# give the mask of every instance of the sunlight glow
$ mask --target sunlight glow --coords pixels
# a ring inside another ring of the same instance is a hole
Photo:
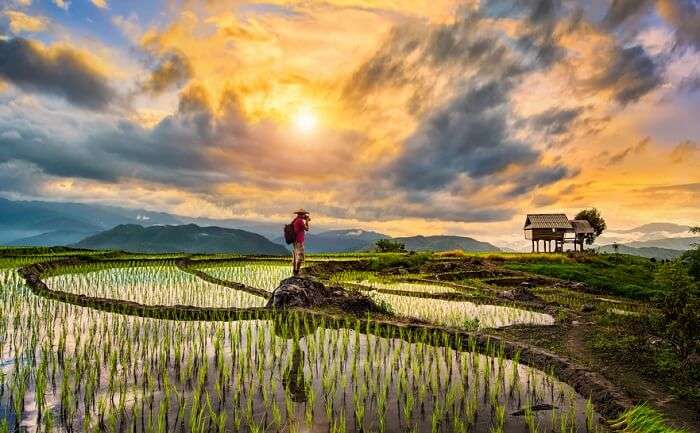
[[[304,108],[297,112],[293,119],[295,125],[298,130],[304,133],[311,133],[315,131],[317,127],[318,123],[317,117],[313,111],[307,108]]]

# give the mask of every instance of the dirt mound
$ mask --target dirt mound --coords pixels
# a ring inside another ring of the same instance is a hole
[[[345,311],[354,313],[380,311],[372,299],[356,291],[350,291],[340,287],[327,286],[312,277],[291,277],[281,281],[279,286],[274,290],[265,308],[285,309],[297,307],[306,308],[329,306],[337,307]]]
[[[520,286],[508,291],[505,291],[498,293],[499,297],[513,301],[525,301],[530,302],[539,300],[530,289],[528,285],[521,285]]]

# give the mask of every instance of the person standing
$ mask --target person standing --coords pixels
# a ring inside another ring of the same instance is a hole
[[[303,209],[300,209],[295,212],[296,216],[292,224],[294,230],[293,257],[293,275],[297,276],[299,273],[305,257],[304,249],[305,233],[309,228],[310,217],[308,212]]]

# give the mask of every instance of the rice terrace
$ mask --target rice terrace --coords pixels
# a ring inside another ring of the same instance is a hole
[[[700,433],[700,0],[0,0],[0,433]]]
[[[655,263],[631,256],[586,254],[422,253],[377,253],[316,255],[309,257],[301,278],[343,291],[343,303],[319,302],[309,296],[307,305],[289,308],[267,308],[274,289],[289,276],[289,263],[284,257],[172,254],[141,254],[61,248],[7,248],[2,250],[2,431],[259,432],[268,431],[361,432],[551,432],[666,431],[661,416],[647,405],[637,406],[636,386],[625,382],[637,380],[677,392],[697,393],[697,378],[679,379],[682,373],[654,379],[628,359],[624,347],[606,348],[616,338],[631,338],[624,328],[635,325],[638,317],[656,314],[647,296],[656,289],[642,281],[636,295],[523,270],[548,264],[608,272],[619,266],[650,274]],[[346,301],[352,297],[372,300],[369,304]],[[659,423],[655,430],[645,429],[644,423]]]

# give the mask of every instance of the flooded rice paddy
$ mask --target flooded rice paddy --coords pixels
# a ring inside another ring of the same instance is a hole
[[[291,266],[278,263],[266,263],[253,263],[252,264],[242,263],[233,265],[205,267],[201,268],[202,271],[218,279],[240,283],[261,289],[271,292],[278,286],[280,281],[291,276]]]
[[[191,274],[182,271],[175,266],[164,265],[144,267],[130,267],[98,270],[91,272],[72,274],[65,274],[46,278],[45,282],[50,289],[100,298],[125,300],[147,305],[182,305],[202,307],[231,307],[242,308],[264,306],[265,299],[242,291],[234,290],[207,282]]]
[[[455,346],[468,349],[459,351],[445,345],[445,334],[439,331],[390,328],[380,333],[380,325],[349,318],[334,320],[293,313],[247,321],[209,322],[179,322],[108,313],[49,300],[33,295],[13,270],[0,271],[0,358],[0,413],[2,417],[0,431],[217,432],[475,432],[479,433],[518,432],[592,432],[598,430],[598,417],[590,403],[552,375],[505,358],[501,347],[494,344],[477,353],[475,340],[468,339]],[[184,277],[171,275],[172,269],[156,268],[166,273],[158,277],[152,268],[135,268],[49,278],[50,288],[83,292],[81,277],[101,281],[100,293],[112,297],[128,296],[151,303],[158,299],[173,303],[190,300],[204,304],[212,302],[208,292],[194,297],[177,292],[142,294],[166,289]],[[159,277],[170,283],[160,285]]]

